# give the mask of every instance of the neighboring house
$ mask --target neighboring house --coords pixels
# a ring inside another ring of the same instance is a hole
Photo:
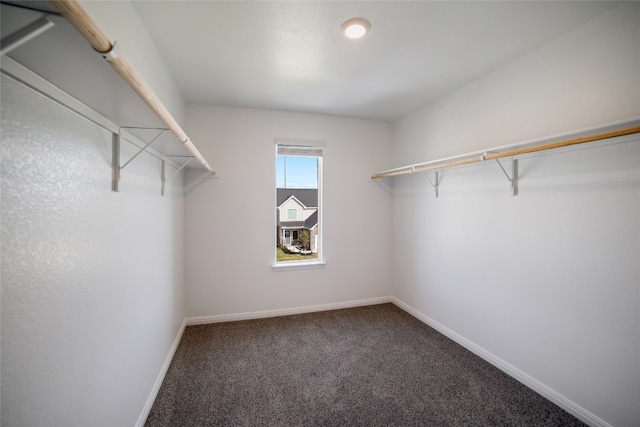
[[[309,231],[310,240],[309,245],[312,252],[317,253],[318,219],[318,189],[303,189],[277,188],[276,212],[277,218],[277,243],[282,246],[291,245],[295,246],[299,244],[300,233],[305,229]]]

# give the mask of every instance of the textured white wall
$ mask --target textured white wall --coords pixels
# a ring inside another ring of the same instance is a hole
[[[439,198],[435,200],[423,177],[395,178],[393,221],[394,295],[427,316],[538,381],[606,423],[617,426],[637,425],[640,416],[640,240],[640,142],[635,142],[520,160],[519,196],[510,198],[506,193],[507,181],[495,164],[442,172]],[[395,127],[395,161],[397,166],[627,119],[640,116],[640,4],[627,2],[536,51],[468,85],[398,122]]]
[[[170,183],[166,197],[159,196],[160,161],[143,153],[122,172],[122,193],[110,192],[112,135],[2,75],[2,214],[1,219],[2,255],[2,426],[132,426],[138,419],[184,317],[182,180],[179,175]],[[131,146],[123,143],[123,159],[133,154]]]
[[[185,178],[185,260],[187,295],[187,312],[189,316],[204,316],[289,308],[349,301],[390,295],[391,277],[390,242],[391,208],[388,195],[383,188],[367,180],[371,173],[383,167],[389,158],[391,127],[388,123],[297,113],[187,105],[186,129],[199,144],[200,149],[218,171],[218,177],[206,179],[191,171]],[[328,264],[322,269],[272,272],[275,247],[275,138],[295,138],[324,142],[323,252]],[[354,219],[353,212],[366,212]]]

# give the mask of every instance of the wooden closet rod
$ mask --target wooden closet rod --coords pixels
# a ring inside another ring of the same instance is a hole
[[[49,0],[74,27],[78,30],[97,52],[99,52],[140,97],[155,113],[160,119],[175,135],[178,139],[204,167],[212,173],[215,173],[206,160],[170,113],[153,92],[140,75],[135,72],[122,55],[119,55],[111,42],[76,0]]]
[[[536,146],[517,148],[497,153],[485,153],[479,156],[472,157],[439,163],[436,161],[429,165],[426,164],[422,166],[418,165],[405,167],[378,173],[370,177],[373,179],[398,176],[430,171],[433,170],[479,162],[541,151],[592,142],[636,133],[640,133],[640,125],[628,128],[600,133],[582,137],[570,139],[552,143],[541,144]]]

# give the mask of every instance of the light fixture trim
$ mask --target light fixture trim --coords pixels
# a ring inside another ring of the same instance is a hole
[[[353,18],[344,22],[341,27],[341,30],[346,37],[353,39],[358,39],[364,37],[368,33],[371,28],[371,25],[369,21],[363,18]]]

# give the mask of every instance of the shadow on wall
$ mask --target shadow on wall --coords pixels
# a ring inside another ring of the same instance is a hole
[[[205,182],[218,180],[221,178],[217,175],[213,175],[209,172],[205,170],[194,173],[195,169],[190,169],[185,173],[184,182],[184,194],[187,195],[205,183]]]

